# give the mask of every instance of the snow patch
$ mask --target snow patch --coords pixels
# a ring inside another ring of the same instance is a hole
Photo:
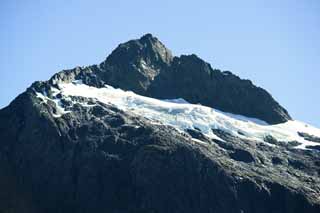
[[[83,81],[81,80],[76,80],[72,81],[72,83],[77,85],[78,84],[83,84]]]
[[[142,68],[144,69],[148,69],[148,67],[146,63],[142,58],[140,62]]]
[[[45,103],[48,103],[49,100],[55,103],[55,107],[56,111],[57,112],[53,113],[53,117],[57,117],[56,118],[60,117],[65,114],[70,112],[72,111],[69,111],[65,110],[61,101],[61,99],[56,97],[60,92],[61,91],[53,87],[50,88],[50,89],[52,92],[52,96],[56,98],[49,98],[46,92],[44,91],[43,90],[43,94],[38,92],[36,92],[36,96],[40,99]]]
[[[185,100],[181,98],[177,98],[179,99],[165,99],[161,101],[163,101],[171,103],[184,104],[188,104],[190,103]]]

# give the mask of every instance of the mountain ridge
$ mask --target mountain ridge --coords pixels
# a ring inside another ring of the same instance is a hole
[[[59,78],[63,81],[82,80],[87,84],[100,87],[106,84],[123,89],[133,91],[139,94],[151,97],[164,99],[169,98],[183,98],[191,103],[198,103],[224,111],[261,119],[271,124],[281,123],[292,119],[288,112],[266,91],[260,87],[255,86],[250,80],[244,80],[235,75],[230,72],[222,72],[217,69],[213,69],[210,64],[204,61],[194,54],[189,55],[173,56],[170,50],[165,47],[158,39],[150,34],[146,34],[139,39],[131,40],[121,44],[106,58],[106,60],[98,65],[94,65],[83,68],[78,67],[67,71],[63,71],[53,76],[49,82],[52,83],[59,82]]]

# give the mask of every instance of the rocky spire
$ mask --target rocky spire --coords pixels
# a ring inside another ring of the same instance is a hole
[[[133,63],[140,62],[142,58],[147,63],[152,66],[160,66],[164,64],[170,64],[173,58],[171,51],[165,47],[165,45],[161,43],[158,39],[151,34],[146,34],[139,39],[131,40],[127,42],[121,44],[107,57],[106,62],[109,64],[116,64],[125,59],[127,63]]]
[[[123,43],[118,46],[107,58],[102,64],[102,67],[111,78],[108,77],[108,83],[115,86],[125,89],[135,91],[143,95],[151,83],[160,72],[170,66],[170,63],[174,60],[170,50],[155,37],[150,34],[146,34],[140,38]]]

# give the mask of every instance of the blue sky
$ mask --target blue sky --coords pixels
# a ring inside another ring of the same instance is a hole
[[[293,0],[219,1],[212,0],[202,1],[168,1],[164,0],[158,1],[143,0],[129,1],[108,1],[90,0],[86,1],[58,0],[53,1],[21,0],[1,0],[0,5],[0,24],[1,28],[0,41],[0,63],[1,67],[0,90],[0,108],[9,104],[15,97],[26,89],[34,81],[47,79],[56,72],[68,68],[99,63],[120,43],[140,36],[149,32],[156,36],[176,55],[194,53],[210,63],[213,67],[231,71],[243,78],[251,79],[255,84],[268,90],[276,100],[286,108],[295,119],[302,120],[320,127],[320,11],[320,0],[297,1]]]

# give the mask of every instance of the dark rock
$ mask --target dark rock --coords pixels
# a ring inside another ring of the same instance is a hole
[[[235,149],[237,150],[234,150],[234,152],[230,153],[230,157],[235,160],[237,161],[241,161],[247,163],[254,162],[255,160],[255,159],[252,154],[248,151],[239,149]]]
[[[293,167],[294,168],[298,169],[302,169],[306,168],[306,166],[304,162],[300,160],[296,159],[288,159],[288,161],[289,165]]]
[[[284,160],[278,157],[273,157],[272,159],[272,163],[276,165],[281,164],[285,163],[284,162]]]
[[[313,135],[307,134],[308,133],[298,132],[298,135],[302,137],[306,140],[314,142],[319,142],[320,144],[320,138]]]
[[[316,145],[314,146],[306,146],[306,148],[311,149],[317,150],[320,151],[320,145]]]
[[[202,133],[200,129],[196,129],[196,128],[194,129],[187,129],[185,130],[191,137],[199,140],[203,140],[206,141],[207,139]]]
[[[264,137],[264,141],[271,144],[275,145],[279,145],[282,143],[280,142],[272,136],[270,135],[268,135]]]
[[[300,145],[302,144],[296,141],[289,141],[288,143],[287,141],[287,146],[290,147],[295,147]]]
[[[243,80],[233,74],[225,75],[219,70],[212,69],[210,65],[199,58],[195,55],[186,56],[182,55],[181,57],[175,57],[169,68],[159,73],[148,89],[147,95],[157,98],[182,98],[191,103],[199,103],[224,111],[251,117],[259,118],[269,123],[280,123],[291,119],[286,110],[279,105],[271,96],[271,95],[261,88],[254,86],[249,80]]]

